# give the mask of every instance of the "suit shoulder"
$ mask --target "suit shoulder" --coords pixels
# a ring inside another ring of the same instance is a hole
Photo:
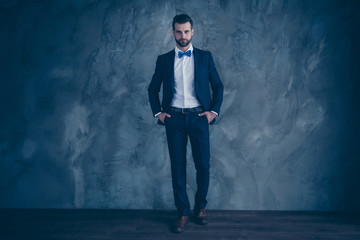
[[[194,52],[195,50],[199,56],[203,56],[204,58],[208,59],[212,56],[210,51],[200,49],[196,48],[194,48]]]

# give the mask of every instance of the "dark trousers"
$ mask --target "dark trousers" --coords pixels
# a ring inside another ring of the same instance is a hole
[[[188,137],[190,140],[193,158],[195,164],[197,189],[195,196],[195,204],[194,209],[205,208],[207,202],[206,198],[208,191],[209,184],[210,156],[209,129],[209,125],[206,116],[198,116],[199,113],[193,112],[184,114],[180,112],[169,111],[170,118],[166,117],[165,120],[166,133],[170,157],[171,163],[172,182],[175,204],[179,216],[188,216],[190,211],[190,205],[186,190],[186,149]]]

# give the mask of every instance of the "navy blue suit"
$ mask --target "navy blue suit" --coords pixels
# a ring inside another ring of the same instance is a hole
[[[193,53],[194,57],[195,71],[195,93],[198,100],[202,105],[205,111],[214,111],[219,114],[223,98],[223,85],[217,72],[210,52],[194,48]],[[154,115],[159,112],[166,112],[170,109],[170,105],[175,91],[174,84],[174,63],[175,51],[173,50],[158,57],[154,74],[148,89],[150,105]],[[162,83],[163,85],[163,97],[162,102],[160,105],[159,94]],[[212,98],[210,93],[209,82],[212,90]]]
[[[163,111],[169,113],[172,117],[165,117],[164,124],[159,119],[157,124],[165,125],[168,145],[171,162],[172,182],[174,193],[174,198],[179,216],[188,216],[190,210],[190,206],[186,190],[186,148],[188,137],[190,138],[191,148],[197,174],[196,178],[197,186],[197,191],[195,197],[195,209],[205,208],[207,202],[206,197],[208,190],[209,182],[210,156],[209,127],[206,115],[200,116],[195,112],[185,114],[171,110],[171,103],[175,91],[174,68],[175,51],[173,50],[165,54],[159,56],[156,63],[155,71],[148,89],[149,100],[153,115]],[[196,97],[204,111],[213,111],[219,114],[223,98],[223,85],[217,72],[210,52],[194,48],[192,53],[194,57],[194,85]],[[160,104],[159,93],[162,85],[163,89],[162,101]],[[211,124],[215,123],[215,119],[210,123]]]

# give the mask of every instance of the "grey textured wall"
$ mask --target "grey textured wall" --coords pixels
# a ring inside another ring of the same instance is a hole
[[[147,88],[154,70],[156,57],[175,47],[171,31],[171,20],[174,15],[185,12],[193,16],[195,29],[194,46],[212,51],[216,65],[225,87],[222,113],[216,125],[211,127],[211,184],[208,197],[210,209],[272,209],[327,210],[359,209],[360,195],[358,190],[360,165],[359,134],[359,36],[360,22],[356,14],[360,10],[358,1],[326,0],[272,0],[148,1],[7,1],[0,2],[1,93],[0,144],[0,207],[121,208],[172,209],[173,205],[169,159],[164,131],[152,117],[147,98]],[[192,200],[195,189],[195,174],[189,150],[188,179],[188,191]]]

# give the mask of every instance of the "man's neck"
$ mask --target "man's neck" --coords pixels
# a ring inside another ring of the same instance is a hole
[[[182,47],[177,44],[176,44],[179,49],[183,52],[186,52],[191,46],[191,44],[187,45],[186,47]]]

